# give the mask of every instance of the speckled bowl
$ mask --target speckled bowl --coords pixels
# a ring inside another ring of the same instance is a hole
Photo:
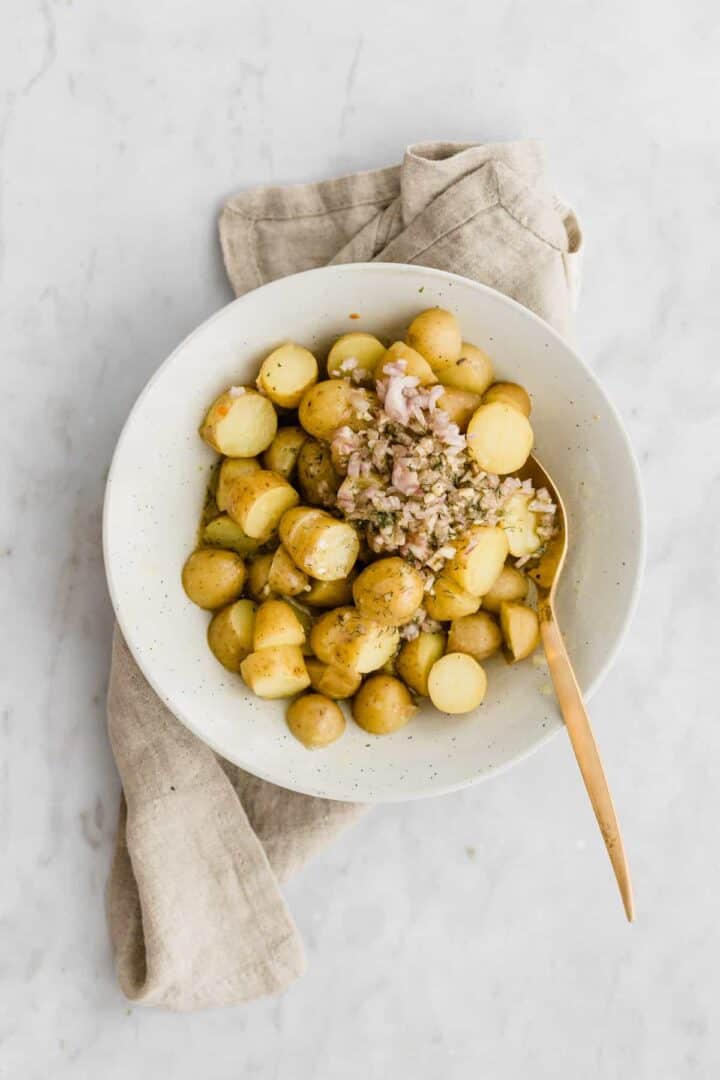
[[[294,790],[335,799],[381,802],[437,795],[482,780],[523,757],[560,729],[561,723],[544,666],[529,662],[511,667],[498,657],[488,662],[489,689],[484,704],[474,714],[458,717],[442,716],[425,701],[409,725],[394,735],[373,738],[349,720],[345,736],[325,751],[308,752],[288,733],[284,719],[285,703],[260,701],[218,664],[205,644],[208,616],[188,601],[180,584],[181,568],[193,545],[208,478],[215,456],[196,434],[207,404],[227,385],[253,381],[262,357],[281,340],[292,338],[322,353],[334,337],[351,329],[399,337],[416,311],[436,304],[451,309],[459,319],[465,338],[486,348],[503,378],[522,382],[533,395],[537,454],[560,486],[569,512],[571,550],[559,601],[559,616],[582,689],[589,698],[611,665],[633,609],[643,561],[644,525],[638,470],[619,416],[586,365],[549,326],[504,295],[460,277],[417,266],[374,263],[316,269],[269,284],[228,305],[195,331],[160,367],[136,402],[119,440],[107,485],[104,522],[104,550],[108,583],[117,618],[133,655],[156,692],[186,726],[219,753],[255,775]]]

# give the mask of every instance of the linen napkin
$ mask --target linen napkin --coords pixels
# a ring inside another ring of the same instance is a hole
[[[304,956],[299,934],[282,897],[280,884],[364,812],[364,806],[303,796],[254,778],[216,755],[181,725],[151,690],[116,629],[108,698],[109,735],[124,790],[116,846],[108,890],[108,920],[120,984],[128,998],[142,1004],[189,1010],[236,1004],[283,990],[304,971]],[[220,237],[228,275],[238,296],[275,278],[329,263],[377,260],[414,263],[456,272],[499,289],[536,312],[565,336],[571,336],[581,236],[576,216],[546,185],[543,145],[533,140],[503,144],[422,144],[408,147],[402,165],[308,185],[250,190],[230,199],[220,217]]]

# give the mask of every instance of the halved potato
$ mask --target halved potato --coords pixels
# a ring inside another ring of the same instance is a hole
[[[308,749],[317,749],[324,748],[340,738],[345,729],[345,717],[338,705],[327,696],[316,693],[303,695],[289,705],[287,712],[287,725],[292,734]]]
[[[374,399],[369,390],[354,386],[346,379],[329,379],[317,383],[304,394],[299,407],[299,419],[302,426],[308,433],[318,439],[330,441],[334,433],[339,427],[348,426],[354,430],[360,430],[367,422],[367,416]]]
[[[483,597],[482,602],[482,607],[490,612],[499,613],[502,601],[523,601],[527,595],[529,585],[528,580],[521,571],[511,566],[504,566],[496,581]]]
[[[450,627],[447,646],[449,652],[463,653],[471,656],[479,662],[483,661],[496,653],[502,645],[503,637],[500,628],[495,620],[486,612],[480,612],[453,620]]]
[[[275,646],[288,645],[301,646],[305,641],[306,636],[304,628],[293,607],[283,600],[277,599],[263,601],[257,609],[255,617],[253,644],[254,651]]]
[[[381,558],[367,566],[358,576],[353,586],[353,597],[360,614],[386,626],[400,626],[410,621],[420,608],[424,595],[424,580],[420,572],[400,557]]]
[[[484,403],[501,402],[517,409],[528,418],[531,412],[531,400],[526,390],[518,384],[507,382],[499,382],[491,385],[484,395]]]
[[[424,601],[424,607],[430,617],[440,621],[446,621],[473,613],[479,609],[481,601],[479,597],[466,591],[445,570],[436,577],[431,593],[426,594]]]
[[[520,557],[533,555],[542,545],[542,540],[537,533],[538,516],[529,507],[535,496],[519,491],[508,498],[504,506],[501,519],[501,525],[507,534],[510,554],[516,557]]]
[[[297,567],[285,547],[281,545],[274,553],[269,567],[267,580],[271,590],[277,593],[288,596],[298,596],[305,593],[309,588],[307,575]]]
[[[291,342],[282,345],[269,354],[261,365],[257,381],[258,388],[262,390],[273,403],[283,408],[296,408],[299,404],[304,392],[318,380],[318,366],[315,357],[308,349]]]
[[[462,714],[472,711],[482,703],[487,689],[487,676],[480,664],[470,656],[463,653],[451,652],[439,659],[431,668],[428,678],[428,692],[433,705],[442,712],[453,714]]]
[[[395,669],[399,677],[413,690],[418,694],[428,696],[428,675],[433,665],[443,654],[445,650],[445,635],[441,633],[433,633],[421,632],[416,638],[405,643],[401,648],[395,663]]]
[[[250,599],[240,599],[217,612],[213,617],[208,627],[207,638],[210,649],[221,664],[231,672],[238,673],[243,659],[252,652],[256,605]]]
[[[480,395],[484,394],[492,382],[493,378],[493,370],[492,363],[488,355],[480,348],[470,343],[462,342],[461,355],[457,361],[437,367],[437,375],[439,380],[443,385],[460,389]]]
[[[274,557],[273,553],[266,553],[257,556],[251,560],[248,575],[248,592],[253,599],[259,602],[276,597],[269,583],[269,573]]]
[[[275,472],[289,481],[295,471],[297,461],[302,445],[308,438],[307,433],[297,426],[287,426],[279,429],[273,441],[263,455],[263,464],[266,470]]]
[[[415,703],[406,686],[398,679],[386,674],[377,674],[366,680],[354,698],[352,708],[353,716],[357,724],[367,732],[377,735],[389,734],[405,726],[417,709]]]
[[[372,381],[377,364],[385,354],[385,346],[375,337],[369,333],[353,332],[341,336],[333,345],[328,355],[327,364],[328,377],[353,377],[355,372],[361,372],[364,381]]]
[[[504,601],[500,607],[500,621],[506,647],[505,652],[507,658],[512,662],[520,661],[530,655],[537,647],[540,641],[539,624],[536,612],[531,608],[521,603]]]
[[[310,580],[310,590],[303,595],[303,603],[311,607],[330,608],[352,604],[352,586],[355,575],[351,572],[348,576],[340,579],[326,581]]]
[[[227,514],[223,514],[208,523],[203,531],[202,540],[204,545],[220,547],[225,549],[234,551],[239,554],[245,556],[254,554],[259,546],[258,541],[248,536],[240,526]]]
[[[299,495],[291,485],[279,475],[265,469],[249,474],[237,481],[230,492],[229,498],[228,513],[242,528],[247,535],[261,541],[267,541],[277,529],[281,519],[287,510],[299,503]]]
[[[438,379],[426,359],[418,352],[403,342],[398,341],[392,344],[378,361],[374,374],[376,380],[383,379],[384,375],[384,369],[387,364],[393,364],[401,360],[404,364],[404,375],[416,377],[419,381],[419,385],[426,386],[436,384]]]
[[[314,657],[308,657],[306,661],[306,665],[313,689],[334,699],[343,699],[351,697],[359,689],[362,679],[361,674],[327,664]]]
[[[301,648],[296,645],[281,645],[262,649],[250,654],[241,662],[240,672],[245,682],[256,695],[265,699],[274,699],[292,696],[307,688],[310,683]]]
[[[324,581],[333,581],[347,576],[354,565],[359,551],[359,539],[354,529],[349,523],[341,521],[322,511],[311,511],[307,515],[299,512],[309,508],[298,508],[297,513],[285,514],[280,525],[281,539],[297,566],[311,577]]]
[[[304,500],[311,505],[330,507],[335,505],[337,493],[342,478],[336,473],[328,444],[306,436],[306,440],[299,453],[297,462],[298,484]]]
[[[399,642],[398,629],[383,626],[363,617],[352,607],[343,607],[323,614],[314,625],[309,639],[315,655],[326,663],[362,674],[378,669],[395,653]]]
[[[437,406],[446,412],[450,418],[458,427],[461,432],[465,432],[472,417],[482,402],[481,397],[477,394],[454,387],[447,387],[438,401]]]
[[[208,610],[214,610],[224,606],[240,596],[246,576],[245,565],[242,558],[234,552],[215,548],[204,548],[195,552],[187,559],[182,572],[182,584],[189,599],[202,608]]]
[[[257,455],[269,446],[276,434],[278,421],[276,412],[271,402],[256,391],[246,387],[234,387],[219,396],[210,408],[200,429],[201,436],[213,449],[226,456],[236,458],[248,458]]]
[[[454,315],[448,311],[440,308],[432,308],[422,312],[412,321],[407,332],[407,343],[427,360],[434,371],[443,365],[457,361],[461,355],[462,343],[460,328]]]
[[[495,526],[474,525],[459,539],[453,542],[457,553],[446,565],[442,573],[451,578],[472,596],[480,597],[489,590],[500,574],[509,551],[507,536],[502,528]]]
[[[222,462],[218,471],[217,485],[215,499],[219,510],[227,510],[229,493],[237,479],[250,473],[259,471],[261,467],[256,458],[226,458]]]
[[[470,421],[467,431],[468,450],[482,470],[502,475],[514,472],[524,465],[532,449],[534,437],[529,421],[518,409],[501,402],[495,401],[479,407]]]

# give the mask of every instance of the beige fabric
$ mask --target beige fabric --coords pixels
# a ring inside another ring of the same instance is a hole
[[[303,972],[303,947],[278,885],[364,812],[364,807],[300,796],[250,776],[219,758],[185,729],[160,702],[138,670],[120,634],[116,632],[108,702],[109,732],[124,790],[115,857],[108,890],[109,925],[122,989],[135,1002],[186,1010],[233,1004],[282,990]],[[565,335],[571,335],[580,235],[576,217],[546,187],[542,146],[535,142],[486,145],[425,144],[408,148],[402,166],[309,185],[244,192],[229,202],[221,215],[220,233],[228,274],[238,295],[280,276],[327,263],[379,260],[416,263],[451,270],[498,288],[541,315]]]

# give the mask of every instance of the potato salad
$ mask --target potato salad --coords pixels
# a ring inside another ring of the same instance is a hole
[[[422,696],[447,715],[471,713],[483,703],[488,683],[484,662],[499,652],[512,664],[530,656],[539,644],[539,626],[526,565],[542,555],[555,530],[555,508],[546,489],[537,489],[521,474],[533,447],[530,398],[523,386],[496,380],[492,360],[482,348],[464,341],[453,313],[434,307],[416,315],[403,341],[384,343],[370,333],[346,333],[335,342],[322,364],[311,351],[292,341],[275,348],[262,363],[254,386],[231,386],[210,405],[199,435],[220,455],[202,518],[199,545],[185,563],[181,579],[188,598],[211,613],[207,642],[216,659],[262,699],[290,698],[286,721],[292,734],[309,750],[328,746],[343,735],[347,719],[338,701],[352,699],[352,720],[371,735],[388,735],[409,723]]]

